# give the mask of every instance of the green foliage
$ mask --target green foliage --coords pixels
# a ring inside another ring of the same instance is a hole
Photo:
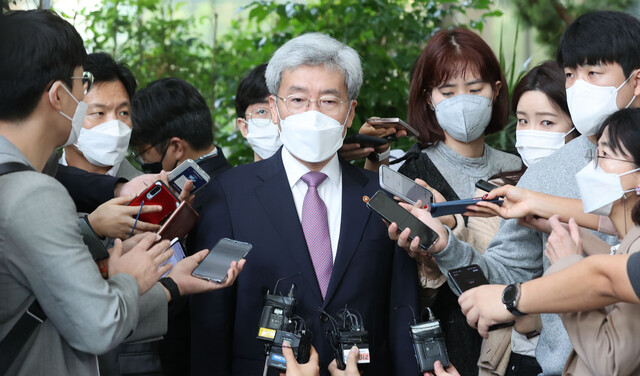
[[[410,72],[412,65],[430,36],[442,27],[461,26],[481,30],[487,17],[501,16],[501,12],[490,10],[491,0],[313,0],[307,3],[255,1],[238,11],[229,31],[214,43],[208,43],[195,31],[205,18],[176,17],[176,8],[181,6],[166,0],[104,0],[100,9],[81,12],[91,36],[86,42],[89,51],[105,51],[128,64],[136,76],[141,87],[156,79],[169,76],[184,79],[198,88],[212,106],[214,122],[217,126],[216,143],[224,147],[232,165],[252,161],[253,153],[235,127],[234,101],[238,83],[254,67],[269,60],[274,51],[291,38],[312,31],[326,33],[354,48],[361,55],[365,76],[357,107],[355,121],[350,133],[357,133],[361,123],[370,116],[398,116],[406,119]],[[471,11],[478,16],[466,25],[459,25],[453,20]],[[407,148],[412,141],[404,138],[396,147]]]
[[[225,124],[217,142],[230,148],[238,162],[247,162],[253,154],[242,150],[243,146],[237,142],[239,132],[233,132],[233,106],[236,87],[241,78],[255,66],[268,60],[276,49],[291,38],[312,31],[326,33],[354,48],[361,55],[365,76],[356,111],[356,117],[349,133],[357,133],[361,123],[371,116],[406,118],[410,73],[414,61],[431,35],[440,28],[453,26],[449,20],[470,10],[480,11],[481,17],[465,25],[481,31],[485,17],[500,16],[500,11],[490,11],[490,0],[476,0],[461,2],[453,0],[436,1],[422,0],[338,0],[334,1],[316,1],[305,4],[283,3],[271,1],[255,1],[243,9],[232,25],[232,30],[222,39],[217,52],[216,77],[216,99],[215,118],[218,124]],[[396,147],[407,148],[412,141],[403,138]]]
[[[551,56],[555,56],[555,50],[559,42],[563,30],[576,18],[582,14],[593,11],[605,9],[610,10],[627,10],[638,2],[635,0],[567,0],[563,1],[557,0],[511,0],[516,9],[525,26],[537,29],[537,42],[547,47],[548,51]]]

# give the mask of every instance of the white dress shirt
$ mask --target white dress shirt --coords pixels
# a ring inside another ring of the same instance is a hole
[[[326,205],[333,258],[334,262],[336,257],[341,225],[342,193],[342,182],[341,167],[336,153],[327,164],[320,170],[328,176],[317,188],[318,193]],[[294,201],[299,219],[301,220],[304,198],[308,189],[307,184],[300,179],[304,175],[310,171],[309,169],[292,156],[284,146],[282,149],[282,159],[285,171],[291,188]]]

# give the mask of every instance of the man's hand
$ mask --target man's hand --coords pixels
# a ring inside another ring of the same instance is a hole
[[[545,254],[552,265],[560,259],[570,255],[578,254],[582,254],[582,240],[579,227],[573,218],[570,219],[568,225],[568,231],[562,223],[560,223],[558,215],[555,215],[550,218],[548,222],[552,229],[546,245]]]
[[[359,351],[358,347],[354,345],[350,350],[347,358],[346,367],[344,371],[338,369],[336,360],[335,359],[329,364],[328,369],[332,376],[360,376],[361,373],[358,369],[357,360],[358,362]]]
[[[434,373],[429,372],[425,372],[423,376],[461,376],[454,366],[452,364],[445,370],[440,361],[436,361],[434,364]]]
[[[124,239],[130,235],[135,223],[134,234],[139,234],[150,231],[155,232],[161,227],[158,225],[141,221],[135,222],[135,217],[140,210],[140,206],[127,206],[126,204],[136,197],[132,195],[130,196],[117,197],[106,202],[99,206],[91,213],[88,216],[89,223],[94,231],[101,237],[108,237]],[[158,212],[162,210],[162,206],[156,205],[143,206],[141,213],[147,213]]]
[[[310,353],[310,358],[307,363],[300,365],[297,361],[289,343],[285,341],[282,348],[283,354],[286,360],[287,369],[286,370],[286,374],[282,373],[279,376],[315,376],[319,375],[319,357],[317,352],[313,346],[311,346]]]
[[[393,240],[397,240],[398,245],[406,250],[411,258],[423,258],[426,252],[433,254],[441,251],[448,245],[448,232],[439,220],[432,217],[428,211],[400,201],[401,206],[437,233],[439,237],[435,244],[425,251],[419,245],[420,241],[419,237],[415,237],[412,241],[408,239],[411,232],[408,227],[404,231],[400,232],[396,223],[391,223],[388,227],[388,235]]]
[[[482,285],[469,290],[462,294],[458,300],[463,313],[466,317],[469,325],[478,329],[479,334],[484,338],[488,338],[488,329],[491,325],[513,321],[516,318],[506,308],[502,302],[502,294],[506,286],[502,285]]]
[[[209,251],[205,249],[178,262],[172,269],[168,276],[171,277],[178,286],[181,295],[188,295],[202,293],[225,288],[232,285],[243,268],[246,260],[241,260],[238,262],[232,262],[227,272],[227,279],[222,283],[217,283],[192,276],[193,271],[205,258]]]
[[[167,240],[161,241],[152,246],[153,243],[160,239],[159,235],[152,233],[147,233],[130,251],[123,255],[122,241],[116,238],[114,246],[110,251],[110,257],[108,262],[109,278],[121,273],[125,273],[129,274],[135,278],[139,287],[139,294],[142,295],[148,291],[161,277],[165,273],[170,269],[171,265],[167,264],[160,266],[173,255],[173,250],[167,249],[171,243]]]
[[[143,174],[132,179],[126,183],[122,184],[118,184],[114,192],[114,197],[131,196],[136,196],[143,192],[146,188],[157,180],[158,180],[159,174]]]

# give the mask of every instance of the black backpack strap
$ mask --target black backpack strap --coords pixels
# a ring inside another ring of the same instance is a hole
[[[47,317],[36,299],[17,322],[7,335],[0,343],[0,371],[0,375],[4,375],[17,357],[29,338],[37,328]],[[23,171],[35,170],[26,164],[18,162],[8,162],[0,164],[0,175],[4,175],[9,173]]]
[[[33,168],[23,163],[19,162],[7,162],[5,163],[1,163],[0,166],[0,175],[2,175],[14,172],[25,171],[35,171]]]

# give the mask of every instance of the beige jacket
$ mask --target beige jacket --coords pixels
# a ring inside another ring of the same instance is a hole
[[[563,371],[565,376],[600,375],[605,376],[640,375],[640,305],[619,303],[601,309],[560,315],[574,348],[569,357]],[[640,250],[640,227],[635,226],[627,233],[618,250],[618,254],[634,253]],[[547,270],[547,274],[555,272],[579,261],[584,257],[578,255],[563,258]]]

